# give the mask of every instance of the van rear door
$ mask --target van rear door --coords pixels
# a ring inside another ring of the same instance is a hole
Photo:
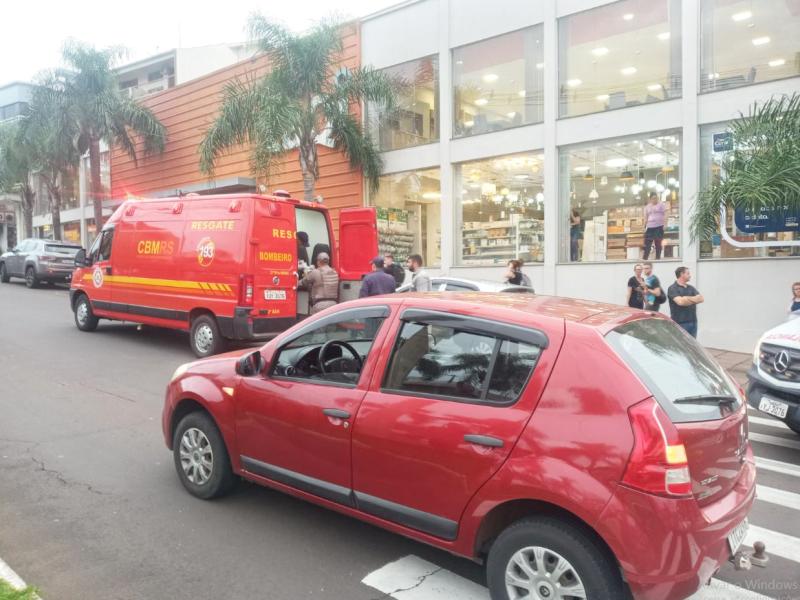
[[[296,318],[297,256],[297,246],[295,208],[295,204],[258,198],[254,201],[254,228],[251,240],[253,285],[253,306],[257,313],[257,317],[286,318]]]
[[[370,261],[379,254],[376,215],[376,210],[373,206],[364,208],[342,209],[339,214],[339,261],[338,270],[340,279],[358,281],[371,270]]]

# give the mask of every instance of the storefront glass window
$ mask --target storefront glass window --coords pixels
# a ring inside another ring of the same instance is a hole
[[[726,231],[732,240],[742,242],[770,242],[775,243],[800,240],[800,215],[787,213],[778,214],[767,211],[763,212],[758,220],[743,211],[738,213],[731,212],[727,214]],[[702,191],[719,181],[724,169],[723,160],[732,149],[732,142],[726,123],[701,126],[700,133],[700,182]],[[740,258],[800,256],[800,246],[792,246],[738,247],[733,245],[719,233],[700,242],[700,258]]]
[[[440,169],[417,170],[385,175],[381,177],[379,190],[369,196],[370,205],[377,207],[379,246],[380,254],[389,253],[393,254],[395,261],[403,263],[410,254],[421,254],[426,265],[437,265],[441,263],[440,241],[441,237],[441,210]]]
[[[543,27],[540,25],[514,32],[458,48],[453,50],[454,125],[453,135],[457,137],[497,131],[517,126],[541,122],[543,118]]]
[[[560,116],[565,117],[598,112],[672,99],[681,96],[681,37],[680,0],[623,0],[611,4],[565,17],[559,20],[559,62]]]
[[[680,247],[680,134],[667,132],[647,134],[560,149],[560,190],[562,211],[561,260],[565,262],[584,262],[678,258]]]
[[[394,150],[439,141],[438,116],[438,61],[436,56],[430,56],[384,69],[384,73],[397,80],[401,85],[396,101],[396,108],[388,112],[380,110],[374,105],[367,105],[367,120],[381,151]]]
[[[525,263],[544,261],[544,197],[543,156],[542,152],[532,152],[463,163],[455,166],[455,188],[458,199],[456,213],[458,221],[456,229],[457,247],[456,255],[462,265],[494,265],[505,264],[512,259],[520,259]]]
[[[800,75],[800,5],[793,0],[701,0],[701,75],[700,88],[702,92],[710,92]]]

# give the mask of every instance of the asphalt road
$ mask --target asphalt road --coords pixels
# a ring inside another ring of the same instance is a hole
[[[177,365],[193,359],[184,333],[103,322],[95,333],[82,333],[73,326],[66,288],[29,290],[19,283],[0,285],[0,556],[26,580],[40,587],[44,600],[218,599],[271,599],[324,598],[354,600],[381,597],[381,593],[360,582],[367,574],[407,555],[414,555],[472,582],[483,584],[482,568],[470,562],[270,490],[243,483],[227,498],[208,503],[191,497],[182,489],[161,436],[160,421],[164,386]],[[769,596],[790,598],[783,586],[792,582],[798,563],[774,556],[770,569],[743,575],[726,566],[719,579],[741,582]],[[798,511],[758,501],[752,518],[764,527],[800,537]],[[755,443],[757,454],[797,465],[800,449]],[[771,472],[762,477],[772,487],[800,493],[797,476]],[[759,431],[788,440],[800,440],[790,432],[764,425]]]

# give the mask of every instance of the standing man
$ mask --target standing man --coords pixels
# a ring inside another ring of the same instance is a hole
[[[644,309],[657,312],[660,312],[660,305],[667,301],[662,289],[659,278],[653,272],[653,263],[648,261],[643,263],[644,287],[645,296],[644,301]]]
[[[407,266],[412,275],[412,284],[414,291],[421,292],[427,292],[432,290],[430,278],[426,272],[422,268],[423,260],[420,254],[413,254],[408,257],[407,262]]]
[[[696,311],[696,305],[704,302],[704,298],[695,287],[689,284],[691,277],[689,268],[681,266],[675,270],[676,280],[668,289],[668,296],[670,307],[671,318],[688,333],[696,339],[698,326]]]
[[[360,298],[371,296],[394,293],[396,287],[396,283],[393,276],[385,272],[385,265],[383,257],[375,257],[371,262],[372,272],[366,275],[363,280],[359,295]]]
[[[310,314],[314,314],[335,305],[338,301],[339,275],[329,264],[330,258],[326,252],[320,252],[317,257],[317,268],[307,270],[305,275],[298,287],[310,290]]]
[[[385,253],[383,258],[384,262],[384,271],[395,279],[396,287],[400,287],[404,283],[405,277],[405,271],[401,265],[394,262],[393,255],[389,253]]]
[[[660,259],[662,254],[662,243],[664,235],[665,214],[666,208],[665,203],[661,202],[656,191],[652,191],[649,196],[648,204],[645,207],[644,257],[645,261],[649,258],[651,246],[655,244],[656,260]]]

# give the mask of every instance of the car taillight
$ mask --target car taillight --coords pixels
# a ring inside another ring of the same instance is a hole
[[[46,255],[41,255],[40,257],[40,261],[47,262],[51,262],[56,260],[56,256]]]
[[[240,281],[240,293],[239,304],[242,306],[252,306],[254,302],[254,275],[242,275]]]
[[[634,437],[634,444],[622,482],[628,486],[649,493],[666,496],[691,496],[692,487],[685,448],[676,429],[668,417],[652,397],[629,407],[628,412]]]

